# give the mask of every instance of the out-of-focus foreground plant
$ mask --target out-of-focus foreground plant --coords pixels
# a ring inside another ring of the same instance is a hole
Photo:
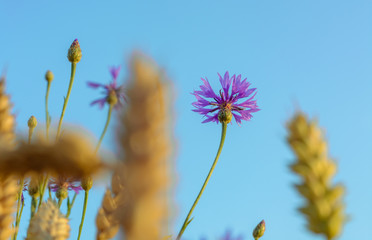
[[[297,113],[288,124],[288,130],[289,134],[287,139],[289,144],[297,157],[297,161],[290,166],[291,170],[302,178],[301,184],[295,184],[295,189],[305,198],[306,204],[298,210],[307,218],[307,226],[310,231],[314,233],[324,235],[327,240],[331,240],[340,235],[346,219],[344,211],[345,206],[342,200],[344,193],[344,188],[341,184],[332,185],[331,180],[336,171],[336,165],[334,161],[328,157],[328,152],[327,143],[324,139],[322,132],[315,121],[309,121],[303,113]]]

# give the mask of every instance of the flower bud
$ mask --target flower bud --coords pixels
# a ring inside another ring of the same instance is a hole
[[[226,108],[224,108],[220,110],[218,115],[218,119],[220,123],[225,123],[227,124],[231,122],[233,116],[231,112],[232,111]]]
[[[265,222],[263,219],[255,228],[253,232],[253,236],[255,240],[259,239],[260,238],[264,235],[265,229]]]
[[[81,60],[82,54],[82,52],[79,43],[77,39],[75,39],[68,50],[68,56],[67,54],[68,60],[72,63],[77,63]]]
[[[65,188],[59,188],[57,192],[56,193],[56,197],[59,199],[63,200],[67,198],[68,196],[68,190]]]
[[[115,91],[113,90],[109,92],[109,95],[108,95],[106,100],[108,104],[112,105],[114,106],[118,101],[118,99]]]
[[[93,182],[91,177],[84,177],[81,181],[81,186],[85,191],[89,191],[92,188]]]
[[[53,73],[49,70],[48,70],[45,75],[45,78],[49,83],[53,81],[52,80],[54,79],[54,77]]]
[[[31,180],[28,187],[28,192],[30,196],[37,197],[39,196],[39,181],[34,178],[31,178]]]
[[[28,121],[28,127],[31,129],[35,128],[37,125],[37,119],[33,116],[31,116]]]

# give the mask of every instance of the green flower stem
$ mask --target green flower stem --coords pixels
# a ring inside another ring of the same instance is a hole
[[[211,176],[217,163],[224,144],[226,133],[227,125],[226,123],[222,123],[222,130],[220,144],[214,161],[206,178],[201,189],[192,206],[185,220],[177,237],[177,240],[180,240],[182,235],[190,222],[192,221],[192,219],[190,220],[191,215],[201,196],[206,187],[207,183],[208,183]]]
[[[66,97],[64,100],[63,108],[62,111],[59,122],[57,132],[56,138],[57,140],[60,134],[62,123],[65,112],[70,95],[72,87],[74,80],[76,69],[76,63],[72,62],[71,65],[71,74],[70,81]]]
[[[82,216],[81,221],[79,228],[79,232],[78,237],[77,239],[79,240],[81,235],[82,230],[85,217],[86,210],[87,206],[88,197],[89,193],[89,191],[85,191],[84,204]]]
[[[109,104],[109,108],[106,122],[102,133],[98,142],[95,150],[95,154],[97,153],[99,149],[103,139],[107,131],[111,118],[113,108],[115,104]],[[87,205],[88,200],[89,190],[86,190],[85,193],[84,203],[82,217],[81,222],[79,227],[79,231],[78,240],[80,239],[81,234],[84,222]]]
[[[103,131],[97,144],[95,151],[95,153],[97,153],[99,149],[103,139],[105,135],[109,124],[111,119],[112,110],[114,106],[113,104],[109,104],[109,108],[107,118],[106,123],[104,127]]]
[[[75,193],[73,198],[71,202],[71,204],[69,200],[68,203],[66,217],[67,218],[70,216],[71,210],[74,204],[77,194]]]
[[[52,82],[48,81],[47,82],[47,87],[45,99],[45,105],[46,121],[46,137],[48,141],[49,139],[49,132],[50,122],[50,118],[48,110],[48,101],[50,89],[50,83]]]
[[[49,174],[46,174],[46,175],[43,181],[41,188],[39,202],[38,207],[40,207],[41,203],[42,203],[46,187],[48,183],[49,178]]]
[[[31,219],[32,219],[35,213],[37,205],[37,198],[33,196],[32,195],[31,210]]]
[[[22,177],[20,181],[20,189],[18,193],[17,211],[16,215],[15,230],[13,237],[13,240],[17,240],[18,228],[20,222],[23,208],[23,204],[22,203],[22,208],[21,210],[22,194],[24,183],[24,177]]]
[[[60,209],[63,199],[61,198],[59,198],[58,201],[58,205],[59,209]]]

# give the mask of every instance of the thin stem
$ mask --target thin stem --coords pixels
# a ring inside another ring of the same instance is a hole
[[[45,106],[46,122],[46,137],[48,141],[49,139],[49,132],[50,122],[50,118],[48,110],[48,101],[50,89],[50,81],[47,81],[47,87],[45,99]]]
[[[95,151],[95,153],[97,153],[99,149],[103,139],[105,135],[109,124],[111,119],[112,110],[114,105],[113,104],[109,104],[109,108],[107,118],[106,123],[104,127],[103,131],[97,144]]]
[[[68,206],[66,217],[67,218],[70,216],[71,210],[74,204],[77,194],[75,193],[73,198],[71,202]]]
[[[32,136],[34,129],[35,128],[29,128],[28,142],[29,145],[31,142]]]
[[[44,180],[43,181],[41,190],[40,195],[38,207],[40,207],[41,203],[42,203],[46,187],[48,183],[49,179],[49,174],[47,173]]]
[[[23,208],[23,206],[22,205],[22,210],[21,207],[22,197],[23,188],[24,184],[24,178],[23,176],[20,180],[20,189],[18,193],[17,211],[16,216],[15,230],[13,238],[13,240],[17,240],[18,228],[20,222]],[[21,210],[20,212],[20,208]]]
[[[222,130],[220,143],[215,159],[207,176],[200,191],[193,204],[185,220],[177,237],[177,240],[180,240],[183,233],[188,225],[191,221],[192,219],[190,220],[191,215],[201,196],[212,174],[217,163],[224,144],[226,133],[227,125],[226,123],[222,123]]]
[[[59,198],[58,201],[58,206],[60,210],[60,208],[63,200],[61,199],[63,198]]]
[[[31,219],[32,219],[35,213],[37,205],[37,198],[34,196],[32,196],[31,209]]]
[[[57,132],[56,138],[57,140],[60,134],[62,123],[65,112],[70,95],[72,87],[74,80],[76,69],[76,63],[72,62],[71,65],[71,74],[70,81],[66,97],[64,100],[64,103],[62,111],[59,122]]]
[[[85,191],[84,204],[82,216],[81,221],[79,228],[79,232],[78,237],[77,239],[79,240],[81,235],[82,230],[85,217],[86,210],[87,206],[88,197],[89,193],[89,191]]]

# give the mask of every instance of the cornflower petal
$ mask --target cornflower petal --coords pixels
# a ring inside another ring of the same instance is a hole
[[[105,87],[105,85],[98,83],[88,81],[87,83],[88,87],[94,88],[95,89],[101,87]]]
[[[98,105],[101,109],[103,108],[105,103],[106,103],[106,98],[100,98],[102,99],[98,99],[90,103],[91,106],[96,105]]]
[[[115,82],[116,82],[118,76],[121,68],[121,66],[116,66],[118,67],[112,66],[114,67],[110,67],[110,72],[112,77]]]

